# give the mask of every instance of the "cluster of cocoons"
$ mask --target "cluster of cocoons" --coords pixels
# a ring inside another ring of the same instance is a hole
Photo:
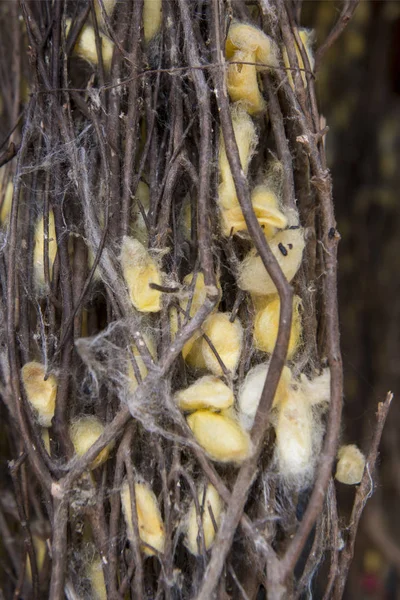
[[[307,55],[311,70],[313,70],[315,62],[312,50],[313,34],[313,30],[301,28],[297,30]],[[307,80],[305,70],[305,65],[297,42],[295,45],[296,55],[304,86],[307,87]],[[282,51],[284,63],[287,70],[287,78],[293,90],[294,88],[294,83],[286,47],[283,47]]]
[[[196,556],[200,555],[202,550],[201,537],[203,537],[205,550],[209,550],[213,543],[215,537],[216,531],[220,524],[224,505],[222,500],[213,485],[208,484],[206,488],[200,486],[198,493],[198,501],[200,508],[200,514],[198,516],[194,500],[192,501],[187,515],[185,527],[186,531],[185,544],[189,551]]]
[[[40,293],[44,291],[45,283],[44,252],[44,219],[42,215],[38,220],[35,227],[34,238],[34,252],[33,257],[34,275],[34,279],[36,290]],[[57,254],[57,246],[54,215],[53,210],[50,210],[48,216],[48,257],[50,281],[51,281],[54,262]]]
[[[339,448],[337,455],[337,459],[338,459],[335,476],[336,480],[347,485],[355,485],[361,482],[365,467],[366,460],[363,454],[356,445],[346,445]]]
[[[164,553],[165,539],[165,531],[160,511],[156,497],[154,493],[148,484],[143,482],[134,482],[134,488],[137,520],[140,539],[143,543],[141,549],[145,556],[152,556],[155,554],[154,550],[160,553]],[[128,482],[126,479],[120,493],[123,512],[126,524],[128,539],[133,544],[135,539],[132,515],[132,510],[131,495]]]
[[[21,370],[21,377],[27,399],[30,404],[33,408],[37,416],[38,423],[43,427],[50,427],[52,419],[54,415],[57,391],[57,381],[55,375],[50,375],[45,379],[46,373],[44,364],[36,362],[29,362],[24,365]]]
[[[161,309],[161,292],[157,289],[152,288],[150,284],[162,285],[162,279],[161,272],[157,263],[140,241],[131,237],[125,236],[122,241],[120,260],[123,274],[128,290],[132,304],[138,311],[147,313],[152,312],[159,312]]]
[[[250,114],[257,114],[265,109],[265,102],[259,87],[257,71],[263,68],[278,66],[277,51],[273,41],[259,29],[251,25],[233,21],[229,29],[225,49],[226,58],[232,63],[228,66],[227,79],[227,87],[230,98],[234,102],[239,102],[244,109]]]
[[[104,426],[98,418],[94,416],[85,416],[78,419],[71,424],[69,430],[70,436],[76,455],[80,457],[84,455],[98,439],[104,431]],[[101,450],[90,466],[90,470],[97,468],[107,460],[112,447],[111,443]]]

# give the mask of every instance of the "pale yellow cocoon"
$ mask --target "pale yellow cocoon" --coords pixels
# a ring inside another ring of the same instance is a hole
[[[238,50],[250,52],[254,53],[257,62],[273,67],[278,65],[277,49],[272,39],[259,29],[251,25],[235,21],[230,26],[226,42],[225,49],[226,58],[231,59]]]
[[[196,274],[196,278],[193,292],[191,294],[191,303],[189,313],[192,318],[205,302],[207,294],[207,289],[205,285],[204,279],[204,275],[201,271]],[[185,285],[189,288],[193,280],[194,274],[190,273],[185,277],[183,281]],[[186,298],[181,301],[181,305],[184,310],[187,311],[190,299]]]
[[[203,353],[202,337],[202,333],[199,331],[194,334],[188,341],[184,346],[182,350],[182,355],[186,363],[192,367],[196,369],[205,369],[207,368]]]
[[[229,408],[234,402],[233,392],[225,383],[215,376],[207,375],[196,380],[192,385],[185,389],[178,391],[175,395],[175,399],[180,409],[184,411],[190,411],[202,409],[221,410]]]
[[[232,122],[236,141],[238,148],[241,163],[244,173],[247,174],[249,164],[258,141],[258,139],[255,126],[251,118],[244,109],[236,106],[231,109]],[[221,207],[225,209],[230,209],[238,206],[238,202],[235,187],[226,152],[222,134],[220,138],[219,158],[220,182],[219,189],[219,202]]]
[[[298,31],[301,40],[304,46],[310,65],[312,71],[315,63],[312,50],[312,46],[313,30],[299,29]],[[288,80],[293,90],[294,88],[294,82],[291,69],[289,69],[290,65],[286,47],[283,47],[282,53],[285,66],[288,70],[287,69],[287,74]],[[305,70],[304,72],[305,66],[298,46],[296,42],[295,46],[297,59],[298,60],[299,68],[302,69],[301,74],[302,79],[305,87],[307,86],[307,80]]]
[[[230,313],[217,312],[211,315],[206,321],[204,327],[204,332],[210,339],[226,368],[233,373],[236,369],[238,365],[242,349],[243,339],[243,329],[240,321],[237,317],[233,323],[230,322]],[[202,338],[202,353],[207,368],[215,375],[222,375],[223,371],[214,352],[211,348],[206,339]]]
[[[254,367],[249,371],[243,384],[240,389],[238,398],[239,420],[243,427],[248,430],[252,428],[268,372],[269,366],[269,362],[262,363]],[[290,369],[284,365],[272,406],[278,406],[285,401],[289,392],[292,375]]]
[[[211,509],[217,528],[220,524],[223,508],[223,502],[213,485],[208,484],[206,490],[204,498],[204,488],[201,487],[198,494],[198,500],[201,510],[202,508],[201,520],[204,539],[204,544],[207,551],[212,546],[216,533],[214,523],[210,513]],[[194,501],[192,501],[187,517],[186,528],[186,534],[185,543],[189,551],[196,556],[200,554],[201,547],[198,542],[199,534],[198,517]]]
[[[156,262],[150,255],[148,251],[138,240],[125,236],[122,241],[120,260],[124,277],[130,296],[133,305],[139,312],[158,312],[161,308],[161,292],[150,287],[149,283],[162,284],[161,272]]]
[[[260,225],[263,229],[267,239],[271,239],[276,234],[279,229],[284,229],[287,225],[287,218],[280,209],[278,199],[275,193],[270,189],[262,184],[254,188],[251,195],[251,200],[254,212]],[[223,229],[223,234],[227,236],[242,231],[247,231],[247,227],[240,205],[229,209],[221,210]]]
[[[144,380],[148,373],[148,370],[140,353],[136,345],[132,345],[132,353],[135,358],[136,363],[140,373],[142,380]],[[138,387],[138,383],[133,366],[131,361],[128,356],[128,375],[130,386],[130,391],[133,393],[136,389]],[[156,357],[156,346],[154,338],[149,334],[143,334],[143,338],[150,353],[154,360]]]
[[[0,212],[0,221],[3,226],[8,219],[11,210],[13,193],[13,182],[9,181],[5,186],[6,187],[1,186],[0,193],[0,198],[2,201]]]
[[[162,0],[144,0],[143,9],[143,18],[144,36],[145,42],[148,42],[157,34],[160,29],[162,20]]]
[[[73,53],[93,65],[98,65],[98,57],[96,47],[96,38],[94,29],[89,25],[84,25],[75,45]],[[99,32],[101,42],[102,56],[104,68],[109,72],[111,66],[114,44],[106,36]],[[66,19],[66,35],[68,34],[71,24],[71,19]]]
[[[33,264],[34,268],[34,277],[35,285],[38,291],[43,290],[45,284],[44,267],[44,228],[43,215],[37,222],[35,227],[34,242]],[[50,281],[51,281],[54,262],[57,254],[57,247],[54,214],[50,209],[48,217],[48,252]]]
[[[232,102],[240,102],[241,106],[250,114],[253,115],[265,110],[266,104],[259,88],[256,66],[256,57],[254,52],[237,50],[232,58],[233,64],[228,65],[227,76],[227,89]],[[239,63],[254,63],[252,64],[237,64]]]
[[[92,600],[107,600],[107,595],[104,577],[101,559],[94,559],[87,567],[87,576],[90,582],[91,587],[93,596],[92,595]]]
[[[165,531],[156,497],[148,484],[144,483],[134,483],[135,491],[136,508],[140,540],[151,546],[160,553],[164,553],[165,539]],[[128,538],[132,544],[134,540],[134,535],[131,505],[131,498],[128,481],[125,481],[121,490],[121,502],[126,524]],[[150,548],[143,544],[141,549],[146,556],[153,556],[155,553]]]
[[[355,485],[360,483],[364,472],[366,462],[365,457],[356,445],[345,445],[340,448],[337,455],[338,461],[335,476],[336,480],[347,485]]]
[[[133,221],[131,229],[132,231],[132,237],[140,241],[144,246],[148,246],[149,235],[145,220],[139,207],[137,201],[141,203],[145,213],[147,216],[150,206],[150,191],[148,186],[144,181],[140,181],[134,198],[132,214]]]
[[[254,331],[253,329],[255,347],[260,350],[272,354],[275,346],[279,327],[280,305],[280,300],[277,294],[266,304],[264,308],[256,312],[254,323]],[[299,296],[295,295],[293,299],[293,308],[291,329],[287,357],[287,359],[291,360],[301,344],[302,329],[300,312],[301,300]]]
[[[242,429],[238,422],[230,417],[218,414],[205,410],[201,410],[193,413],[187,417],[187,421],[192,432],[197,441],[212,459],[219,462],[230,462],[239,463],[246,459],[249,455],[251,450],[251,443],[248,433]]]
[[[292,281],[300,266],[305,245],[303,230],[299,228],[297,229],[288,229],[277,233],[269,242],[271,250],[278,262],[288,282]],[[258,295],[266,295],[276,293],[277,291],[276,287],[266,270],[260,256],[257,255],[257,251],[252,249],[241,264],[238,283],[240,288],[253,294]]]
[[[330,402],[330,387],[331,377],[329,368],[325,368],[319,375],[315,376],[310,380],[303,372],[300,376],[300,382],[301,388],[309,403],[314,406]]]
[[[25,390],[27,399],[36,412],[39,424],[44,427],[50,427],[52,419],[54,415],[57,391],[57,381],[55,375],[49,375],[45,381],[45,367],[41,363],[35,362],[29,362],[24,365],[21,370],[21,377]]]
[[[76,453],[79,457],[84,455],[98,439],[104,431],[104,426],[98,418],[94,416],[84,416],[72,423],[70,427],[70,437]],[[109,455],[112,445],[111,443],[102,450],[100,452],[90,466],[90,469],[94,469],[98,467],[106,461]]]

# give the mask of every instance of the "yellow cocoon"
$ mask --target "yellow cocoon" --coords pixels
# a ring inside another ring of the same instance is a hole
[[[107,595],[104,577],[101,559],[95,559],[88,565],[87,570],[87,575],[90,582],[91,587],[93,595],[91,600],[107,600]]]
[[[34,279],[37,290],[43,290],[45,282],[44,269],[44,228],[43,215],[37,222],[35,227],[33,260],[34,264]],[[50,209],[49,213],[48,234],[48,254],[49,264],[50,282],[52,278],[53,265],[57,254],[57,246],[55,226],[54,217],[54,213]]]
[[[158,32],[160,30],[162,18],[162,0],[144,0],[143,11],[143,16],[144,36],[145,42],[149,42]]]
[[[151,283],[162,285],[161,273],[156,262],[150,255],[147,249],[137,240],[128,236],[124,236],[122,242],[120,259],[123,273],[133,306],[140,312],[158,312],[161,308],[161,292],[148,286]]]
[[[278,66],[277,51],[274,41],[259,29],[251,25],[234,21],[230,26],[226,42],[225,49],[226,58],[231,59],[238,50],[250,52],[254,53],[257,62],[270,66]]]
[[[104,427],[101,421],[96,416],[84,416],[72,423],[70,427],[70,436],[76,453],[79,457],[84,455],[98,439],[104,431]],[[100,452],[90,466],[92,470],[98,467],[107,460],[112,446],[111,443],[102,450]]]
[[[233,405],[234,399],[232,390],[222,381],[218,378],[212,375],[208,375],[196,380],[192,385],[185,389],[178,391],[175,395],[175,399],[180,409],[184,411],[190,411],[202,409],[219,410],[226,409]]]
[[[302,392],[292,389],[284,401],[278,407],[278,413],[275,427],[276,439],[275,455],[280,476],[291,484],[301,488],[309,481],[313,473],[316,456],[314,442],[321,437],[320,427],[314,422],[311,406]]]
[[[251,443],[247,432],[243,430],[237,421],[227,416],[218,414],[205,410],[200,410],[193,413],[187,417],[187,421],[192,432],[197,441],[212,459],[219,462],[233,462],[238,463],[243,461],[249,456],[251,448]]]
[[[182,355],[186,363],[192,367],[196,369],[203,369],[203,370],[207,368],[203,353],[203,348],[202,341],[203,343],[202,333],[199,331],[194,334],[188,341],[184,346],[182,350]]]
[[[198,495],[198,499],[201,510],[201,519],[204,538],[205,549],[207,550],[212,546],[216,533],[214,523],[210,513],[211,509],[216,526],[219,527],[221,520],[223,506],[223,502],[214,486],[208,483],[204,498],[204,489],[200,488]],[[200,548],[198,542],[199,534],[198,517],[194,501],[192,501],[187,518],[185,543],[189,551],[196,556],[200,554]]]
[[[132,353],[135,358],[137,366],[139,370],[142,380],[147,376],[148,370],[142,358],[136,345],[132,345]],[[138,386],[138,382],[135,373],[131,360],[130,360],[128,356],[128,377],[130,381],[130,390],[132,394]],[[156,357],[156,345],[153,337],[148,334],[144,334],[143,338],[149,351],[151,355],[155,360]]]
[[[280,302],[279,296],[276,295],[266,304],[264,308],[256,312],[254,324],[254,343],[256,348],[262,351],[267,352],[272,354],[275,346],[279,328]],[[287,359],[291,360],[298,349],[301,342],[302,327],[300,314],[301,300],[299,296],[295,295],[293,299],[293,308],[291,329],[287,357]]]
[[[236,369],[240,358],[243,341],[243,329],[240,321],[237,317],[234,322],[230,322],[230,313],[217,312],[211,315],[206,321],[204,327],[204,332],[210,339],[226,368],[233,373]],[[216,356],[207,341],[203,337],[202,342],[202,354],[207,368],[215,375],[223,375],[222,368],[218,361]]]
[[[244,172],[247,174],[249,164],[258,141],[258,139],[255,126],[250,116],[241,107],[236,105],[231,110],[232,122],[236,141],[238,148],[241,164]],[[226,152],[222,134],[220,138],[219,159],[219,166],[221,182],[219,186],[219,202],[221,207],[225,209],[230,209],[238,206],[238,202],[235,187]]]
[[[74,47],[74,54],[85,60],[93,65],[98,65],[98,57],[96,47],[96,38],[94,29],[89,25],[85,24]],[[110,71],[113,52],[113,43],[105,36],[101,33],[99,33],[101,42],[102,52],[102,56],[104,68],[108,71]],[[71,19],[66,19],[66,34],[67,36],[71,25]]]
[[[42,567],[46,556],[47,550],[46,543],[43,538],[33,534],[33,543],[36,555],[36,560],[38,573],[40,573]],[[30,581],[32,581],[32,572],[30,559],[28,555],[26,559],[26,564],[27,576]]]
[[[312,51],[312,46],[313,30],[299,29],[298,31],[301,40],[304,46],[310,65],[312,71],[314,67],[314,59]],[[291,69],[290,71],[290,65],[286,47],[283,47],[282,53],[285,66],[288,70],[287,69],[287,74],[288,80],[293,90],[294,88],[294,82]],[[295,46],[297,59],[300,69],[306,69],[298,46],[296,42]],[[306,74],[304,70],[301,71],[301,75],[305,88],[307,85],[307,81]]]
[[[136,508],[139,532],[140,539],[154,548],[160,553],[164,553],[165,539],[165,531],[156,497],[150,487],[145,483],[136,483],[134,485],[135,492]],[[132,544],[134,540],[134,535],[131,506],[131,498],[128,481],[125,481],[121,490],[121,502],[127,528],[128,538]],[[156,553],[143,544],[142,551],[147,556],[152,556]]]
[[[238,400],[239,416],[240,422],[245,429],[249,430],[252,428],[268,372],[269,366],[269,362],[257,365],[249,371],[243,384],[240,389]],[[286,400],[289,390],[289,386],[291,382],[292,376],[290,369],[284,366],[274,399],[273,406],[278,406]]]
[[[360,483],[364,472],[365,464],[365,458],[363,454],[356,445],[346,445],[339,448],[337,456],[338,460],[335,477],[337,481],[349,485],[354,485]]]
[[[276,234],[278,229],[284,229],[287,225],[287,219],[280,209],[278,199],[275,193],[266,186],[260,185],[255,187],[251,195],[251,200],[254,212],[260,225],[263,229],[267,239],[271,239]],[[247,226],[240,206],[239,205],[230,209],[222,210],[223,234],[227,236],[242,231],[247,231]]]
[[[45,366],[37,362],[29,362],[24,365],[21,370],[21,376],[28,401],[36,411],[39,424],[44,427],[50,427],[52,419],[54,415],[57,391],[57,381],[54,375],[49,375],[45,381]]]
[[[256,66],[255,67],[256,57],[254,52],[244,51],[238,50],[232,57],[233,64],[229,64],[227,72],[227,89],[232,102],[240,102],[241,106],[251,115],[256,114],[264,110],[266,106],[264,99],[259,89]],[[255,63],[253,64],[235,64],[240,62],[245,63]]]
[[[207,289],[205,285],[204,278],[204,274],[201,272],[197,272],[196,279],[194,289],[191,295],[192,296],[190,308],[189,313],[192,318],[205,302],[207,294]],[[185,286],[189,287],[193,280],[194,274],[190,273],[185,277],[183,281]],[[185,298],[181,303],[182,308],[186,311],[188,307],[189,300]],[[218,284],[218,285],[220,289],[220,285]]]
[[[141,242],[144,246],[148,246],[149,233],[141,211],[135,200],[132,213],[133,221],[132,228],[132,236]],[[150,206],[150,191],[148,186],[144,181],[140,181],[134,198],[140,201],[140,202],[147,216]]]
[[[0,221],[3,226],[8,219],[11,210],[13,193],[13,183],[14,182],[10,181],[5,185],[5,189],[0,189],[0,198],[2,201],[0,212]]]
[[[303,230],[299,228],[297,229],[287,229],[276,234],[269,242],[271,250],[278,262],[288,282],[292,280],[300,266],[305,245]],[[256,250],[252,249],[241,264],[238,283],[240,288],[253,294],[258,295],[266,295],[276,293],[277,291],[276,287],[266,270],[260,256],[258,256]]]

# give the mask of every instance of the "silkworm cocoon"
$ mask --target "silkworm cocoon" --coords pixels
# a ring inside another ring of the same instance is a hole
[[[301,40],[304,46],[310,65],[311,70],[313,70],[315,61],[314,60],[312,49],[313,34],[313,30],[299,29],[298,32]],[[287,52],[286,47],[283,47],[282,53],[285,66],[288,70],[287,71],[288,80],[293,90],[294,88],[294,82]],[[298,60],[299,68],[302,69],[301,74],[302,79],[305,87],[307,86],[307,80],[305,70],[304,72],[305,66],[298,46],[296,42],[295,46],[297,59]]]
[[[36,561],[38,573],[40,573],[46,556],[47,550],[46,544],[45,540],[37,535],[33,535],[33,544],[35,549],[36,557]],[[31,564],[29,556],[27,556],[26,561],[27,576],[30,581],[32,581],[32,573]]]
[[[230,313],[217,312],[211,315],[204,324],[204,332],[209,338],[225,366],[229,371],[234,372],[238,365],[241,353],[243,341],[243,329],[240,321],[237,317],[234,322],[230,322]],[[202,344],[202,353],[207,368],[215,375],[222,375],[223,373],[221,366],[214,352],[208,343],[203,337]]]
[[[337,455],[338,460],[335,477],[340,482],[349,485],[355,485],[360,483],[364,472],[365,464],[365,458],[363,454],[356,445],[345,445],[340,448]]]
[[[316,376],[310,380],[303,372],[300,376],[300,381],[301,389],[311,405],[317,405],[327,403],[330,401],[330,382],[331,380],[329,368],[323,369],[321,374]]]
[[[310,481],[312,477],[322,435],[321,426],[314,420],[311,406],[307,399],[302,392],[292,389],[284,401],[278,407],[277,421],[275,425],[276,439],[275,456],[280,476],[289,484],[299,488],[305,487]]]
[[[96,38],[94,29],[89,25],[85,24],[74,46],[74,54],[85,60],[93,65],[98,65],[98,58],[96,46]],[[105,36],[101,33],[99,33],[101,44],[103,64],[105,69],[110,71],[113,52],[113,43]],[[68,34],[71,24],[71,19],[66,19],[66,34]]]
[[[150,41],[158,32],[160,30],[162,19],[162,0],[144,0],[143,9],[143,15],[144,37],[146,43]]]
[[[132,353],[135,358],[136,364],[139,370],[142,380],[147,376],[148,370],[144,362],[136,345],[132,345]],[[131,360],[128,357],[128,376],[130,383],[130,391],[133,393],[138,386],[138,382],[135,373]],[[149,334],[145,334],[142,336],[151,355],[155,359],[156,357],[156,345],[153,337]]]
[[[45,427],[43,427],[41,433],[42,440],[45,448],[48,454],[50,455],[50,442],[49,429]]]
[[[208,375],[196,380],[192,385],[185,389],[178,391],[174,397],[180,409],[184,411],[190,411],[202,409],[221,410],[229,408],[234,402],[233,392],[225,383],[215,376]]]
[[[269,366],[269,362],[257,365],[249,371],[243,384],[240,389],[238,398],[239,418],[240,422],[245,429],[249,430],[252,428],[268,372]],[[284,402],[287,397],[292,376],[290,369],[284,366],[274,399],[273,406],[278,406]]]
[[[36,412],[39,424],[44,427],[50,427],[52,419],[54,415],[57,390],[57,381],[54,375],[49,375],[45,381],[45,366],[37,362],[29,362],[24,365],[21,370],[21,377],[25,390],[27,399]]]
[[[204,538],[204,544],[207,551],[212,546],[216,532],[215,527],[220,525],[223,508],[223,502],[213,485],[208,484],[204,496],[204,489],[201,487],[198,494],[198,502],[202,510],[201,519]],[[194,501],[191,502],[187,518],[185,543],[189,551],[196,556],[200,554],[201,547],[198,542],[199,534],[198,517]],[[215,523],[215,525],[209,511],[211,510]]]
[[[240,102],[241,106],[251,115],[256,114],[266,109],[266,104],[259,88],[256,66],[256,57],[254,52],[251,52],[238,50],[232,57],[233,64],[230,64],[227,71],[227,89],[232,102]],[[252,64],[237,64],[239,63],[254,63]]]
[[[124,277],[130,296],[132,303],[137,310],[141,312],[158,312],[161,308],[161,292],[150,287],[150,283],[161,285],[162,282],[160,270],[156,262],[150,255],[148,251],[139,241],[127,236],[123,237],[121,249],[121,264]]]
[[[204,278],[204,274],[201,272],[197,272],[195,283],[193,291],[191,294],[191,300],[189,313],[192,318],[205,302],[207,294],[207,289],[205,285]],[[183,281],[186,287],[190,287],[193,280],[194,274],[190,272],[184,279]],[[182,308],[186,311],[188,307],[190,299],[186,298],[181,301]]]
[[[140,181],[136,191],[132,215],[134,220],[132,226],[132,237],[140,241],[145,246],[147,246],[149,237],[148,229],[141,211],[138,205],[139,201],[147,215],[150,207],[150,191],[148,186],[144,181]]]
[[[247,174],[249,164],[258,141],[258,139],[255,126],[251,118],[246,111],[236,105],[231,111],[232,121],[235,137],[238,148],[241,164],[244,172]],[[228,209],[238,206],[238,201],[234,183],[228,160],[222,135],[220,139],[219,162],[219,166],[221,182],[219,188],[219,201],[221,208]]]
[[[87,570],[87,576],[90,582],[91,587],[93,595],[93,600],[107,600],[107,595],[104,577],[101,559],[95,559],[88,565]]]
[[[238,50],[250,52],[254,53],[257,62],[273,67],[278,66],[277,49],[273,40],[259,29],[251,25],[234,21],[230,26],[226,42],[225,49],[226,58],[231,59]]]
[[[34,279],[36,288],[38,291],[42,291],[45,285],[44,264],[44,227],[43,216],[37,222],[35,227],[33,260],[34,264]],[[48,217],[48,256],[50,280],[51,280],[53,267],[57,252],[57,246],[54,216],[53,211],[50,210]]]
[[[136,508],[139,532],[140,539],[154,548],[160,553],[164,553],[165,539],[165,531],[156,497],[148,484],[135,482],[134,486],[135,492]],[[128,539],[133,543],[134,539],[134,535],[131,506],[131,497],[128,482],[125,481],[121,490],[121,502],[126,524]],[[153,556],[155,552],[145,545],[142,545],[142,551],[147,556]]]
[[[258,185],[253,191],[251,195],[251,200],[254,212],[261,227],[263,228],[265,236],[270,239],[276,234],[279,229],[284,229],[287,225],[287,221],[286,217],[280,209],[278,199],[275,193],[267,187],[263,185]],[[222,210],[223,233],[227,236],[241,231],[247,231],[247,227],[240,205],[230,209]]]
[[[256,348],[265,352],[272,353],[275,346],[279,328],[280,302],[279,296],[276,295],[267,303],[263,309],[256,312],[254,324],[254,343]],[[293,299],[293,308],[291,329],[287,357],[290,361],[298,349],[301,342],[302,327],[300,314],[301,300],[299,296],[295,295]]]
[[[187,421],[194,436],[199,443],[213,460],[220,462],[231,462],[238,463],[243,461],[250,455],[251,445],[250,439],[246,431],[242,429],[237,421],[227,416],[214,413],[207,410],[200,410],[193,413],[187,417]]]
[[[182,350],[182,355],[186,363],[192,367],[196,369],[201,369],[203,370],[207,368],[203,353],[202,336],[201,332],[199,331],[192,336],[184,346]]]
[[[300,266],[305,245],[303,230],[299,228],[297,229],[288,229],[277,233],[269,242],[271,250],[278,262],[288,282],[292,280]],[[240,266],[238,283],[240,288],[253,294],[258,295],[267,295],[277,292],[276,287],[264,266],[260,256],[258,256],[256,250],[252,249],[249,253]]]
[[[84,416],[72,423],[70,427],[70,437],[76,453],[79,457],[84,455],[103,433],[104,427],[101,421],[96,416]],[[98,467],[106,461],[109,455],[112,445],[110,444],[100,451],[100,452],[90,466],[92,470]]]
[[[11,210],[13,193],[13,182],[9,181],[2,190],[0,188],[0,199],[2,200],[0,212],[0,221],[3,226],[8,219]]]

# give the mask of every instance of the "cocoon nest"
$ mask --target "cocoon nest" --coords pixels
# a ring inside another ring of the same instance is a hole
[[[150,41],[158,32],[160,30],[162,19],[162,0],[144,0],[143,9],[143,18],[144,38],[146,43]]]
[[[315,62],[312,50],[313,36],[314,34],[313,30],[303,29],[298,29],[299,36],[304,46],[310,65],[311,70],[313,70]],[[290,69],[290,65],[286,47],[284,46],[282,51],[284,63],[287,70],[287,74],[288,80],[293,90],[294,88],[294,82],[292,72]],[[295,42],[295,47],[299,68],[302,69],[301,74],[304,86],[307,87],[307,80],[305,70],[304,72],[305,66],[298,46]]]
[[[205,410],[200,410],[193,413],[187,417],[187,421],[192,432],[198,442],[212,459],[219,462],[228,462],[239,463],[246,459],[249,455],[251,450],[251,443],[247,432],[243,430],[237,421],[228,416],[218,414]]]
[[[230,64],[227,71],[227,89],[232,102],[240,102],[240,104],[249,114],[253,115],[263,111],[266,107],[265,101],[259,87],[256,66],[256,56],[254,52],[237,50],[232,57],[234,64]],[[238,63],[254,63],[252,64],[236,64]]]
[[[270,241],[270,246],[271,250],[278,262],[288,282],[292,280],[300,266],[305,245],[303,230],[300,227],[295,229],[287,229],[276,234]],[[238,285],[242,289],[256,295],[267,295],[277,292],[276,287],[266,270],[260,256],[258,256],[256,250],[252,249],[241,264],[239,274]]]
[[[44,227],[43,216],[37,222],[35,227],[34,242],[33,264],[34,268],[34,276],[35,286],[38,292],[43,292],[45,283],[44,266]],[[54,262],[57,254],[57,246],[55,224],[53,211],[50,210],[48,217],[48,256],[50,280],[51,282]]]
[[[249,164],[258,141],[255,125],[247,112],[240,107],[236,105],[231,109],[232,122],[235,138],[238,148],[241,164],[244,172],[247,174]],[[219,166],[221,182],[219,186],[219,204],[224,209],[230,209],[238,206],[238,201],[235,187],[226,152],[222,133],[220,138],[219,159]]]
[[[92,600],[107,600],[107,595],[104,577],[101,559],[94,559],[87,567],[87,576],[90,582],[91,587],[93,596],[92,595]]]
[[[256,348],[265,352],[272,353],[275,346],[279,328],[280,302],[279,296],[275,296],[267,302],[264,307],[256,312],[254,324],[254,343]],[[293,299],[293,308],[291,329],[287,357],[290,361],[297,351],[301,343],[301,338],[302,330],[300,313],[301,301],[300,297],[296,295]]]
[[[101,421],[96,416],[84,416],[73,422],[70,427],[70,437],[76,453],[79,457],[84,455],[98,439],[104,431],[104,427]],[[92,470],[98,467],[106,461],[112,447],[111,443],[102,450],[99,453],[90,466],[91,471]]]
[[[235,21],[230,26],[226,42],[225,49],[226,58],[231,59],[238,50],[252,52],[255,56],[257,62],[272,67],[278,66],[278,54],[276,46],[272,39],[259,29],[251,25]]]
[[[148,246],[149,234],[148,229],[142,213],[138,205],[138,201],[141,204],[146,215],[148,213],[150,206],[150,193],[148,185],[141,180],[138,185],[134,199],[134,204],[132,212],[133,223],[131,229],[133,237],[141,242],[144,246]]]
[[[161,273],[156,262],[150,255],[148,251],[139,241],[127,236],[123,237],[121,249],[121,264],[124,277],[133,306],[140,312],[158,312],[161,308],[161,292],[150,287],[151,282],[161,286],[162,282]]]
[[[201,511],[201,520],[205,549],[208,550],[212,545],[216,534],[215,525],[219,528],[223,509],[223,502],[213,485],[208,484],[205,491],[202,486],[198,493],[198,499]],[[185,544],[190,552],[197,557],[201,553],[201,546],[199,542],[200,530],[198,521],[199,519],[194,501],[192,501],[187,517],[186,524],[186,533]],[[213,518],[211,516],[210,511],[212,512]]]
[[[98,58],[96,46],[96,38],[94,29],[89,25],[85,24],[83,27],[74,47],[73,53],[96,67],[98,63]],[[111,66],[114,45],[108,38],[101,33],[99,33],[101,44],[102,56],[104,68],[109,72]],[[71,19],[66,19],[66,34],[67,36],[71,25]]]
[[[192,385],[185,389],[178,391],[175,395],[175,399],[180,409],[184,411],[190,411],[202,409],[217,410],[221,410],[226,409],[233,405],[234,399],[232,390],[222,381],[218,378],[212,375],[208,375],[196,380]]]
[[[260,185],[252,190],[251,199],[254,212],[260,225],[263,229],[267,239],[271,239],[276,234],[279,229],[284,229],[287,225],[287,221],[286,217],[280,209],[278,198],[274,192],[266,186]],[[223,229],[223,234],[227,236],[242,231],[247,231],[247,226],[240,205],[230,209],[226,209],[221,211]]]
[[[237,317],[234,322],[230,322],[230,313],[217,312],[211,315],[206,321],[204,327],[204,332],[209,338],[222,361],[225,366],[230,372],[234,373],[238,365],[241,354],[243,342],[243,329],[240,321]],[[201,343],[203,356],[206,367],[215,375],[223,375],[223,370],[213,350],[208,343],[206,339],[203,338]]]
[[[239,420],[243,427],[248,430],[252,428],[268,372],[269,366],[269,361],[253,367],[248,373],[244,382],[240,389],[238,400],[239,414]],[[292,376],[290,369],[285,366],[282,371],[281,377],[274,398],[273,406],[279,405],[286,399],[288,392]]]
[[[39,424],[44,427],[50,427],[52,419],[54,415],[57,391],[57,381],[54,375],[49,375],[45,381],[45,366],[37,362],[29,362],[24,365],[21,370],[21,377],[25,390],[27,399],[36,412]]]
[[[148,370],[142,358],[136,345],[133,345],[131,349],[137,365],[142,381],[147,376]],[[138,387],[138,383],[133,366],[131,361],[128,356],[128,376],[130,383],[130,391],[133,393],[136,389]],[[149,351],[151,355],[155,360],[156,357],[156,345],[154,339],[151,335],[147,334],[143,334],[143,338]]]
[[[339,448],[337,455],[338,461],[335,476],[336,480],[347,485],[355,485],[360,483],[364,472],[366,460],[363,454],[356,445],[346,445]]]
[[[152,556],[156,553],[144,544],[148,544],[153,548],[163,554],[165,543],[165,531],[156,497],[148,484],[144,483],[135,482],[134,486],[138,526],[140,539],[144,543],[141,548],[143,552],[146,556]],[[131,504],[131,496],[128,482],[124,481],[121,491],[121,502],[127,529],[128,538],[132,544],[134,541],[134,534]]]

